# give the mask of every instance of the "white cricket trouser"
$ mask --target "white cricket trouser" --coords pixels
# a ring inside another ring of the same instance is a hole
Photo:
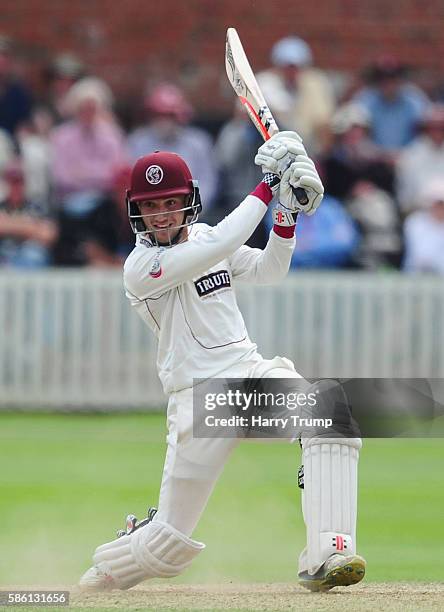
[[[204,510],[210,495],[229,455],[240,440],[235,438],[215,438],[209,439],[193,438],[193,389],[189,388],[172,394],[169,400],[167,416],[168,433],[167,440],[168,445],[161,486],[158,511],[156,518],[171,525],[187,536],[191,536]],[[294,369],[293,364],[287,359],[277,357],[271,360],[262,359],[241,364],[222,373],[225,378],[302,378]]]

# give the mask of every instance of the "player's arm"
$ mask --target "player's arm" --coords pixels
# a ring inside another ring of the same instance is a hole
[[[289,237],[283,237],[278,234],[274,227],[270,234],[266,247],[262,250],[257,248],[252,248],[245,245],[240,247],[229,259],[231,270],[234,278],[242,282],[250,282],[258,284],[273,284],[278,282],[285,278],[290,266],[292,254],[296,243],[293,226],[292,235]]]

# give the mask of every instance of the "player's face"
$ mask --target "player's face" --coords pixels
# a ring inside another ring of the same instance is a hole
[[[167,244],[176,238],[181,230],[183,237],[181,241],[185,240],[187,236],[186,228],[177,227],[183,225],[185,216],[184,210],[185,204],[185,196],[180,195],[163,199],[157,199],[140,202],[139,206],[141,215],[150,215],[144,217],[145,224],[148,230],[154,233],[159,243],[163,244]]]

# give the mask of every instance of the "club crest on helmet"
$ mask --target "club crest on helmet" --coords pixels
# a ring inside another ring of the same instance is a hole
[[[145,175],[148,182],[149,183],[153,185],[157,185],[158,184],[162,181],[164,173],[161,167],[157,165],[152,165],[147,168]]]

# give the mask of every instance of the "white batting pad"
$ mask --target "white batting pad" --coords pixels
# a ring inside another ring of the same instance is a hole
[[[186,569],[191,563],[195,556],[205,548],[205,544],[193,540],[180,532],[169,524],[154,520],[144,528],[135,532],[132,544],[132,552],[138,563],[150,572],[154,571],[157,577],[171,577],[176,576]]]
[[[111,588],[127,589],[144,580],[156,577],[170,577],[178,575],[190,565],[195,556],[206,547],[203,543],[192,540],[168,524],[154,520],[129,535],[125,535],[111,542],[101,545],[96,549],[93,559],[97,573],[106,578],[107,582],[106,588]]]
[[[307,571],[313,575],[332,553],[351,554],[356,553],[357,487],[357,472],[359,453],[362,444],[359,438],[346,438],[330,439],[315,438],[303,441],[303,459],[304,471],[303,512],[307,530],[307,545],[299,559],[299,571]]]

